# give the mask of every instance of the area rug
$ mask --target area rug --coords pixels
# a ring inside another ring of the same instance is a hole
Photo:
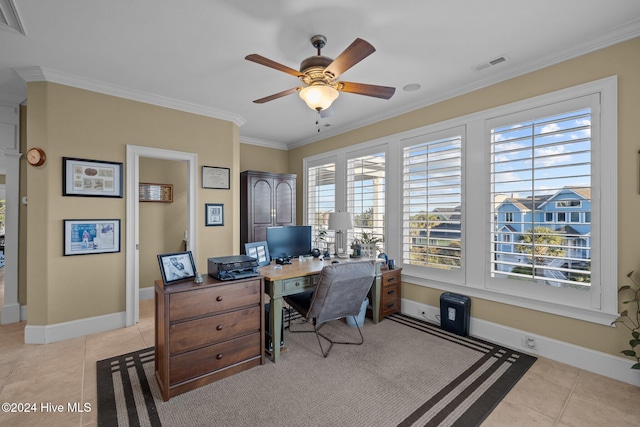
[[[154,349],[150,348],[97,362],[98,426],[268,426],[477,426],[482,422],[535,361],[534,357],[472,337],[463,337],[445,331],[435,325],[404,315],[393,315],[374,325],[367,319],[362,327],[365,343],[359,346],[335,346],[327,359],[322,357],[314,334],[293,334],[285,331],[286,348],[278,365],[268,360],[265,364],[172,398],[163,403],[154,375]],[[340,321],[327,325],[323,331],[336,337],[357,334],[356,329]],[[310,325],[295,325],[300,329]]]

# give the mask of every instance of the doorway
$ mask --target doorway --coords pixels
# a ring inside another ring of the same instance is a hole
[[[196,208],[197,186],[197,154],[177,151],[131,145],[127,145],[127,189],[126,210],[127,214],[126,233],[126,326],[133,326],[139,321],[139,279],[140,275],[139,256],[140,238],[139,227],[140,221],[139,194],[140,158],[151,158],[186,162],[187,166],[186,178],[187,198],[186,231],[186,250],[191,250],[195,259],[197,246],[196,235]]]

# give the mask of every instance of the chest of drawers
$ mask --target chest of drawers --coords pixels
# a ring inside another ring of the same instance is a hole
[[[382,319],[390,314],[399,313],[401,308],[401,268],[397,268],[392,270],[381,270],[382,278],[380,302],[380,319]]]
[[[233,281],[219,281],[207,275],[201,285],[189,281],[165,286],[159,279],[155,284],[155,373],[164,402],[174,396],[264,363],[264,282],[262,276]]]

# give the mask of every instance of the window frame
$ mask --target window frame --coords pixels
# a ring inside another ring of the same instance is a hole
[[[462,158],[463,178],[463,248],[470,256],[463,259],[463,276],[458,280],[428,271],[423,267],[398,265],[403,268],[403,281],[414,284],[444,291],[460,293],[496,302],[609,326],[618,317],[617,272],[618,231],[617,216],[617,174],[605,172],[617,169],[617,76],[602,79],[451,119],[303,159],[303,169],[306,176],[307,162],[336,157],[336,207],[346,207],[346,194],[340,194],[346,183],[340,181],[339,171],[344,174],[347,153],[361,154],[361,150],[383,145],[387,148],[386,163],[386,207],[385,232],[386,250],[391,258],[402,259],[402,146],[404,141],[417,135],[463,126],[466,131]],[[593,100],[592,117],[599,115],[592,126],[592,196],[591,233],[598,242],[591,250],[592,277],[596,277],[587,296],[579,301],[574,299],[576,290],[554,288],[550,297],[497,286],[491,278],[487,263],[490,257],[486,248],[490,238],[489,216],[490,208],[490,155],[489,138],[492,119],[520,113],[525,119],[531,110],[559,103],[569,102],[581,97],[589,97]],[[304,187],[305,198],[307,190],[305,178]],[[305,220],[307,215],[305,200],[304,204]]]

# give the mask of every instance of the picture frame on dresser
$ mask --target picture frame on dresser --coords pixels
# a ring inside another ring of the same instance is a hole
[[[184,281],[194,279],[196,276],[196,270],[193,256],[191,251],[162,254],[157,255],[163,283],[165,286]]]
[[[267,243],[266,241],[261,241],[259,242],[245,243],[245,252],[247,256],[255,258],[258,262],[258,265],[261,266],[269,265],[271,261]]]

